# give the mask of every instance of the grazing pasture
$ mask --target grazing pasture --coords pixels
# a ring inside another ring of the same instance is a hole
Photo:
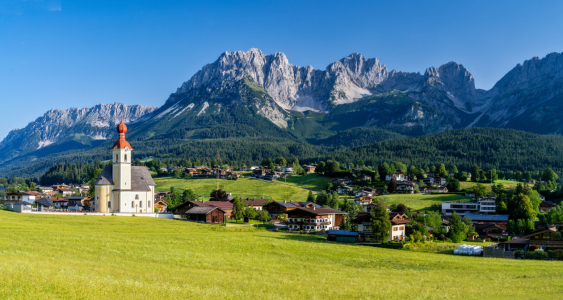
[[[23,214],[0,211],[0,271],[0,299],[251,299],[438,299],[558,299],[563,289],[563,263],[558,261],[491,259],[333,243],[326,242],[322,236],[272,232],[252,227],[240,227],[230,228],[219,225],[207,225],[181,221],[140,217],[78,216]]]

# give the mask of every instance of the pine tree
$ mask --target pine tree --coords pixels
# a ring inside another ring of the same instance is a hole
[[[314,203],[315,201],[315,197],[312,191],[309,191],[308,197],[307,198],[307,202],[311,202]]]

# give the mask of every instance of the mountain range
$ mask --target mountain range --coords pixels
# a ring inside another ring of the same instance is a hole
[[[390,70],[376,58],[366,58],[360,54],[353,54],[327,66],[325,70],[317,70],[310,66],[303,67],[291,65],[283,53],[267,55],[255,48],[248,51],[225,52],[214,62],[206,65],[190,79],[182,84],[159,108],[139,105],[101,104],[91,108],[60,110],[51,110],[22,129],[13,130],[0,144],[0,171],[8,172],[27,163],[44,163],[50,158],[73,152],[106,147],[115,134],[114,127],[122,116],[130,128],[130,139],[151,142],[161,148],[172,141],[196,141],[218,139],[238,139],[242,140],[263,139],[337,147],[353,147],[390,139],[395,139],[441,132],[446,130],[476,127],[510,128],[542,134],[563,132],[563,118],[557,116],[563,105],[563,53],[552,53],[541,59],[536,57],[517,65],[511,70],[488,91],[475,88],[474,79],[470,72],[461,64],[450,62],[436,68],[431,66],[422,74]]]

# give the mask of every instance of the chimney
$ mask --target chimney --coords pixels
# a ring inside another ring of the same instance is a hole
[[[316,206],[314,204],[313,206],[313,210],[316,210]]]
[[[284,199],[284,204],[287,203],[286,199],[285,201]]]

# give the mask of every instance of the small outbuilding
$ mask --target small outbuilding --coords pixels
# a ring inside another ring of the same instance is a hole
[[[331,241],[347,243],[359,243],[360,241],[360,236],[358,232],[354,232],[347,230],[329,230],[325,233],[327,233],[327,241]]]
[[[224,223],[225,217],[225,211],[221,208],[209,206],[196,206],[185,212],[186,218],[187,220],[191,221],[209,223]]]
[[[49,209],[53,207],[53,202],[51,199],[47,198],[42,198],[35,201],[35,202],[37,205],[37,210],[40,211],[44,211]]]

